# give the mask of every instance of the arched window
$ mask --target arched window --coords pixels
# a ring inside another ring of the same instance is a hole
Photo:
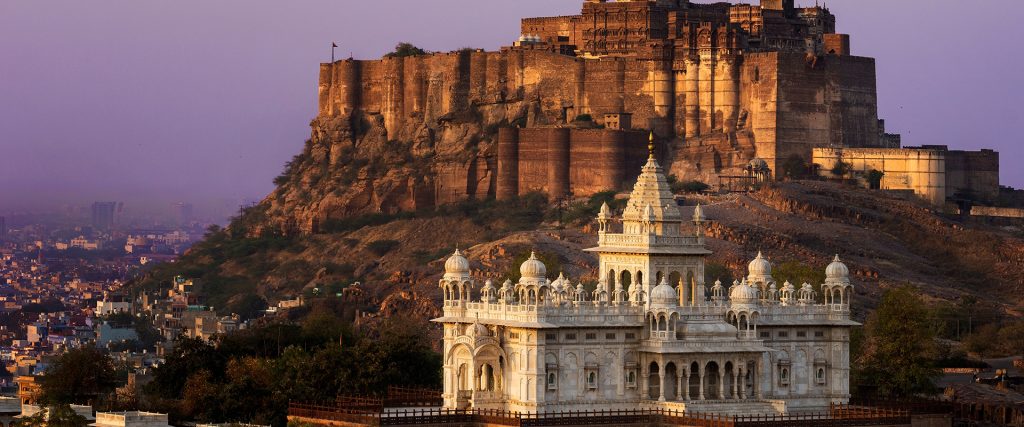
[[[588,386],[591,388],[595,388],[597,387],[596,378],[596,372],[590,372],[588,378]]]
[[[547,377],[547,381],[549,386],[554,386],[556,383],[556,374],[554,373],[549,373]]]

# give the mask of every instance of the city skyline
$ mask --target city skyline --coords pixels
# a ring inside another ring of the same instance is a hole
[[[394,2],[391,8],[327,2],[305,3],[298,7],[230,2],[164,5],[111,2],[90,3],[58,2],[67,14],[40,13],[42,5],[15,1],[6,5],[0,23],[0,48],[11,60],[0,65],[0,136],[8,162],[1,170],[3,208],[14,209],[114,199],[135,205],[162,205],[185,198],[199,205],[208,200],[261,198],[273,189],[272,180],[309,135],[307,123],[315,116],[317,62],[329,62],[331,41],[338,42],[337,57],[376,58],[401,41],[411,41],[428,50],[453,50],[468,46],[493,50],[518,36],[520,17],[578,13],[579,3],[528,0],[512,3],[484,3],[465,1],[425,4]],[[890,131],[901,133],[907,146],[940,144],[959,149],[993,148],[1001,152],[1003,185],[1024,187],[1024,172],[1007,166],[1024,152],[1008,135],[1024,111],[1014,100],[1022,89],[1007,84],[1022,68],[998,46],[1011,28],[1011,11],[1024,9],[1019,2],[998,0],[989,8],[921,8],[924,2],[839,2],[830,4],[840,32],[855,34],[853,54],[877,58],[879,113]],[[967,52],[985,61],[952,61]],[[986,27],[988,31],[960,32],[955,28]],[[442,32],[431,23],[443,18],[448,24]],[[494,18],[486,22],[471,18],[485,13]],[[403,22],[402,26],[379,32],[391,22]],[[907,21],[916,23],[912,32],[904,28]]]

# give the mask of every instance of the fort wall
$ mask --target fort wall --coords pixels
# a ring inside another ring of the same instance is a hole
[[[931,149],[848,148],[815,148],[813,152],[813,163],[819,166],[819,173],[827,177],[838,178],[831,173],[835,164],[840,161],[848,164],[853,174],[865,175],[873,169],[884,173],[881,182],[881,189],[890,190],[911,190],[920,197],[937,206],[944,205],[947,194],[946,154],[943,150]]]
[[[580,15],[523,19],[519,41],[498,51],[469,50],[373,60],[344,60],[320,66],[317,120],[313,121],[314,140],[329,140],[331,164],[341,157],[338,141],[357,146],[360,140],[383,141],[413,142],[417,155],[433,155],[433,173],[409,189],[415,208],[473,197],[510,198],[533,190],[559,197],[622,188],[636,156],[642,165],[648,130],[669,150],[659,154],[667,168],[683,180],[696,179],[712,184],[741,173],[754,157],[764,159],[777,179],[787,175],[781,168],[792,155],[807,163],[832,155],[818,149],[838,146],[864,150],[861,167],[883,164],[894,172],[889,187],[916,191],[934,201],[943,193],[967,188],[986,198],[998,194],[998,154],[944,151],[944,179],[929,176],[939,170],[934,164],[911,164],[910,159],[924,152],[868,154],[873,148],[899,147],[899,135],[886,134],[878,117],[875,60],[851,55],[850,36],[835,33],[835,18],[825,7],[796,8],[790,0],[764,0],[758,5],[709,4],[664,0],[656,2],[584,2]],[[575,118],[587,114],[600,125],[615,126],[620,113],[630,114],[623,131],[573,124]],[[896,175],[912,176],[914,182],[897,180]]]
[[[984,149],[979,151],[969,151],[951,150],[946,152],[947,189],[949,197],[964,196],[971,196],[980,201],[995,201],[999,196],[999,153],[992,150]]]

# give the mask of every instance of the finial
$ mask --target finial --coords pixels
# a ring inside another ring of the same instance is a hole
[[[655,158],[654,151],[655,146],[654,143],[654,135],[653,131],[651,131],[649,137],[649,145],[648,143],[649,156],[650,160]]]

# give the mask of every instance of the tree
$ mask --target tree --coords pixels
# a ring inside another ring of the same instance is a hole
[[[671,183],[670,188],[673,193],[699,193],[707,191],[710,187],[710,186],[703,182],[695,180],[690,180],[690,181]]]
[[[399,57],[415,56],[427,54],[428,52],[410,43],[406,42],[403,42],[396,45],[395,50],[384,56],[390,58]]]
[[[808,174],[809,167],[802,157],[796,154],[792,154],[786,158],[786,159],[782,164],[782,170],[784,178],[797,179],[805,178]]]
[[[837,160],[833,166],[831,170],[832,175],[839,178],[844,178],[849,173],[851,169],[851,165],[840,160]]]
[[[54,427],[84,427],[89,425],[88,420],[74,411],[69,405],[55,405],[43,409],[34,415],[18,419],[11,423],[11,427],[37,427],[41,426]]]
[[[928,309],[913,286],[900,286],[886,291],[878,308],[869,318],[865,326],[864,352],[856,363],[857,376],[867,382],[876,386],[880,395],[894,397],[907,397],[934,392],[935,388],[933,380],[940,372],[935,366],[934,355],[936,351],[935,332],[931,323]]]
[[[91,346],[70,350],[59,357],[41,379],[41,401],[50,404],[79,404],[92,401],[113,391],[117,385],[114,364],[107,354]]]
[[[233,301],[228,305],[231,312],[239,315],[242,320],[249,320],[259,317],[268,306],[267,302],[260,296],[251,292]]]
[[[881,182],[884,176],[883,172],[873,169],[867,173],[866,178],[869,184],[871,189],[881,189]]]

